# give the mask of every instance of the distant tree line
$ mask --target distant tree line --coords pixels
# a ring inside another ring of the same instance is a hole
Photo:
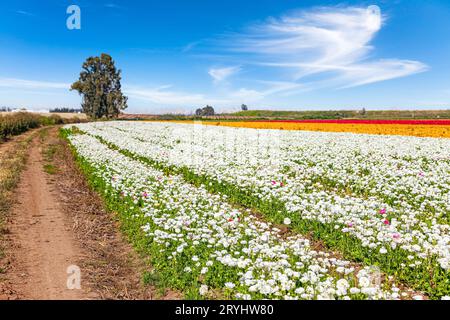
[[[215,111],[213,107],[208,105],[206,107],[197,109],[195,113],[196,116],[213,116],[215,115]]]
[[[58,108],[50,109],[50,113],[81,113],[82,111],[82,109],[80,108],[71,108],[61,107],[63,108]]]
[[[195,116],[199,117],[208,116],[212,116],[216,115],[216,113],[213,107],[208,105],[205,107],[196,109],[195,114]],[[242,104],[241,106],[241,110],[244,111],[248,111],[249,109],[247,105],[246,104]]]
[[[0,112],[10,112],[13,110],[11,108],[3,106],[3,107],[0,108]]]

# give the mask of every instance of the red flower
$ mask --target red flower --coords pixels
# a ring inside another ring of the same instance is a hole
[[[389,220],[385,219],[383,223],[386,225],[389,225],[390,224]]]

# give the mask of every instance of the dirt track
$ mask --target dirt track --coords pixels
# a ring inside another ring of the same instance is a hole
[[[89,298],[83,290],[68,290],[67,285],[68,276],[67,272],[68,266],[75,265],[82,253],[75,244],[74,237],[71,231],[70,224],[67,220],[47,181],[46,174],[43,170],[43,159],[37,137],[31,147],[27,167],[23,173],[17,192],[20,201],[13,208],[10,230],[15,249],[16,269],[12,276],[12,281],[21,298],[28,299],[80,299]]]

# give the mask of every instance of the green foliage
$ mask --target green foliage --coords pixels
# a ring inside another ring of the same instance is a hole
[[[3,140],[10,136],[18,135],[30,129],[39,127],[41,124],[42,118],[38,115],[27,113],[18,113],[10,115],[0,116],[0,140]]]
[[[285,111],[263,110],[245,110],[226,115],[221,115],[224,117],[247,117],[257,119],[278,119],[282,120],[323,119],[351,119],[355,118],[374,119],[387,119],[391,120],[400,119],[450,119],[450,110],[390,110],[370,111],[363,108],[360,110],[341,110],[319,111]]]
[[[206,107],[197,109],[195,114],[197,115],[195,116],[213,116],[215,115],[215,111],[213,107],[208,105]]]
[[[64,119],[57,115],[45,116],[42,115],[24,112],[10,114],[0,115],[0,141],[8,138],[9,137],[21,134],[31,129],[37,128],[41,126],[45,126],[58,125],[68,123],[77,123],[86,121],[76,117],[68,119]]]
[[[117,70],[114,62],[111,56],[103,53],[100,57],[89,57],[83,64],[79,80],[72,84],[71,90],[76,90],[83,98],[82,106],[83,112],[93,119],[106,118],[114,118],[118,116],[121,111],[127,108],[127,102],[128,98],[124,96],[121,90],[121,70]]]

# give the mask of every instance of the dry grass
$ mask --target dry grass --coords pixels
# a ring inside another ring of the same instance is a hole
[[[71,117],[67,116],[64,118],[56,114],[48,114],[44,115],[36,113],[21,112],[15,113],[6,113],[2,112],[0,115],[0,142],[8,139],[13,136],[21,134],[31,129],[40,127],[41,126],[45,126],[58,125],[66,123],[70,123],[87,122],[86,118],[83,119],[79,117]]]
[[[26,113],[35,114],[41,116],[49,117],[53,115],[59,116],[60,117],[64,119],[71,119],[78,118],[86,121],[87,117],[85,114],[81,113],[82,114],[76,113],[46,113],[44,112],[40,113],[38,112],[34,113],[28,112]],[[18,113],[16,112],[1,112],[0,114],[0,118],[3,114],[4,116],[9,115],[13,115]]]
[[[14,294],[13,290],[5,283],[3,283],[3,274],[10,268],[10,260],[5,254],[6,241],[5,237],[9,232],[6,226],[7,215],[15,200],[14,190],[19,181],[22,170],[25,168],[28,153],[28,149],[32,140],[37,133],[36,131],[31,131],[17,137],[6,143],[0,144],[0,297],[3,295],[10,296]]]

